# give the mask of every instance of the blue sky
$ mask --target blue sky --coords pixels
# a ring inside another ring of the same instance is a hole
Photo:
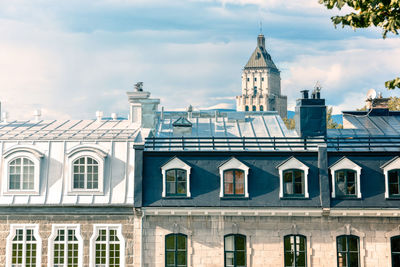
[[[115,112],[125,117],[129,109],[125,92],[132,89],[135,82],[143,80],[145,89],[161,100],[161,105],[168,109],[181,109],[191,105],[200,108],[215,106],[222,107],[234,107],[234,96],[241,93],[241,71],[255,47],[261,20],[266,38],[267,48],[281,72],[283,94],[288,95],[289,109],[292,109],[301,89],[312,89],[316,81],[320,82],[328,105],[333,106],[335,113],[362,106],[367,90],[373,88],[387,96],[400,95],[398,91],[386,91],[383,82],[400,74],[400,38],[394,35],[382,41],[380,29],[353,30],[348,28],[335,29],[329,18],[339,11],[328,11],[315,0],[282,1],[278,0],[83,0],[58,1],[49,0],[17,0],[13,1],[0,1],[0,97],[3,109],[9,112],[10,119],[31,119],[33,110],[40,108],[44,118],[94,118],[95,110],[103,110],[105,115]]]

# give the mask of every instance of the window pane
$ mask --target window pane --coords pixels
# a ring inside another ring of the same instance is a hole
[[[400,254],[393,254],[392,257],[392,266],[400,266]]]
[[[336,192],[338,196],[342,195],[342,196],[347,194],[347,190],[345,182],[345,178],[344,171],[337,171],[335,172],[336,176]]]
[[[349,253],[349,267],[358,267],[358,252],[353,252],[355,253],[351,252],[353,253]]]
[[[234,253],[230,252],[229,254],[229,252],[225,254],[225,262],[227,267],[234,266]]]
[[[235,186],[235,194],[244,195],[244,184],[240,183],[236,183]]]
[[[285,266],[285,267],[289,267],[293,266],[294,262],[294,253],[292,252],[285,252],[284,258],[285,264],[284,262]]]
[[[398,171],[396,170],[394,171],[389,171],[388,174],[389,179],[389,183],[398,183]]]
[[[355,172],[353,171],[348,170],[347,173],[347,181],[353,183],[355,183]]]
[[[283,179],[284,183],[291,183],[292,181],[292,174],[294,174],[290,171],[286,171],[285,173],[284,171]]]
[[[284,250],[286,251],[290,251],[292,250],[292,246],[290,236],[285,236],[284,239]]]
[[[179,170],[179,169],[175,172],[177,172],[177,180],[180,181],[186,181],[186,171],[184,170]]]
[[[348,236],[349,242],[349,251],[357,252],[358,250],[358,239],[359,238],[350,236],[349,238]]]
[[[166,173],[166,177],[167,181],[175,181],[175,170],[168,170]]]
[[[235,241],[235,249],[238,250],[245,250],[245,238],[241,236],[236,236]]]
[[[236,183],[244,183],[244,172],[240,170],[235,170],[235,175]]]
[[[298,252],[296,256],[297,256],[297,261],[296,259],[297,265],[297,267],[304,267],[306,266],[305,262],[306,264],[306,256],[305,252]]]
[[[178,235],[177,238],[177,249],[180,250],[186,250],[186,237],[182,235]]]
[[[344,253],[340,252],[339,254],[338,252],[338,267],[347,267],[347,262],[346,253]]]
[[[173,195],[176,194],[176,185],[175,187],[176,183],[174,182],[167,182],[167,194]]]
[[[245,252],[243,251],[239,251],[241,252],[236,252],[236,262],[237,266],[245,266]]]
[[[399,193],[399,185],[397,184],[389,184],[389,194],[392,195],[398,195]]]
[[[173,252],[168,252],[170,251],[166,252],[166,259],[167,265],[174,266],[175,266],[175,253]]]
[[[346,237],[344,236],[340,237],[337,239],[338,245],[337,243],[338,247],[338,251],[340,252],[347,251],[347,244]]]
[[[225,251],[233,251],[234,249],[234,236],[232,235],[228,236],[226,236],[225,239]]]
[[[231,194],[235,193],[233,191],[233,183],[229,183],[225,182],[224,187],[225,194]]]
[[[174,235],[170,235],[166,237],[166,249],[171,250],[175,250],[175,237]]]
[[[186,194],[186,182],[178,182],[177,187],[177,193],[180,194]]]
[[[186,266],[186,252],[184,251],[178,251],[177,254],[177,265],[180,266]]]
[[[297,170],[295,170],[294,173],[295,178],[295,182],[297,182],[302,183],[303,181],[303,171]]]
[[[224,174],[224,181],[228,183],[233,183],[233,171],[225,171]]]
[[[391,251],[394,252],[399,252],[400,254],[400,236],[396,236],[398,237],[392,237],[391,240]]]
[[[299,250],[301,251],[305,251],[306,249],[306,238],[302,236],[299,236]]]

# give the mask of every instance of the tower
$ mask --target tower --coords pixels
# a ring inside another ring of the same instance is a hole
[[[270,55],[266,50],[265,45],[265,37],[261,33],[257,38],[257,46],[244,68],[242,74],[242,95],[236,97],[237,107],[237,111],[278,111],[279,115],[283,118],[287,117],[287,96],[281,95],[281,83],[280,72],[274,63]]]

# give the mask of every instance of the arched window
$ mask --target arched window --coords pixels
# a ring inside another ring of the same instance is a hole
[[[395,237],[391,237],[391,251],[392,265],[393,267],[400,266],[400,236],[393,236]]]
[[[249,111],[249,107],[247,106],[245,106],[245,111]]]
[[[306,237],[301,235],[288,235],[284,237],[284,266],[287,267],[305,267],[306,265],[306,253],[307,255],[306,246]]]
[[[33,162],[29,159],[25,157],[19,157],[9,162],[9,190],[34,190],[34,182],[35,166]]]
[[[299,169],[288,169],[290,170],[285,170],[283,173],[283,193],[285,197],[291,197],[295,196],[304,197],[305,188],[304,177],[304,171]]]
[[[180,169],[171,169],[166,171],[166,195],[169,196],[186,196],[187,194],[187,174],[186,170]]]
[[[345,197],[356,197],[357,195],[357,189],[356,191],[357,186],[356,179],[356,171],[348,169],[341,169],[343,170],[339,170],[335,171],[335,188],[336,196]]]
[[[388,171],[388,183],[389,197],[400,197],[400,174],[400,169],[394,169],[396,170],[392,170]]]
[[[263,105],[260,105],[260,111],[264,111]]]
[[[243,170],[235,169],[230,169],[232,170],[228,170],[224,171],[224,195],[227,196],[244,196],[245,192],[245,174]]]
[[[359,262],[359,237],[352,235],[343,235],[337,237],[337,266],[340,267],[358,267],[360,266]]]
[[[168,267],[186,267],[187,265],[187,236],[183,234],[170,234],[165,236],[165,266]]]
[[[256,111],[256,106],[253,105],[252,107],[252,111]]]
[[[244,235],[236,234],[229,234],[224,237],[224,266],[227,267],[245,267],[246,265],[246,238]]]
[[[93,158],[88,156],[84,156],[75,160],[73,163],[73,189],[99,189],[99,163]]]

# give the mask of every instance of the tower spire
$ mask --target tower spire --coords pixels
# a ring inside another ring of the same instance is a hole
[[[260,35],[262,35],[262,21],[260,21]]]

